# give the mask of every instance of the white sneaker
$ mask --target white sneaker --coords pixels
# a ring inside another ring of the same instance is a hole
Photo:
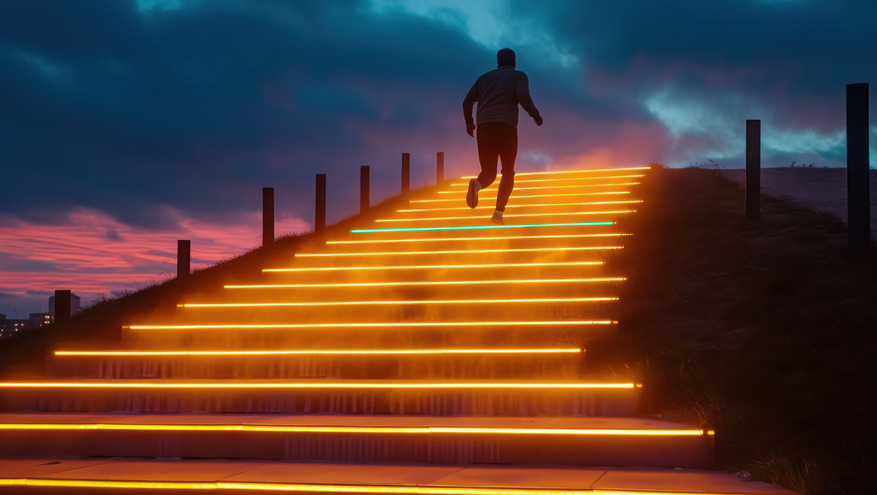
[[[491,218],[492,222],[500,225],[504,224],[503,219],[503,215],[502,211],[496,210]]]
[[[480,183],[475,179],[471,179],[469,183],[467,195],[466,200],[468,206],[473,209],[477,207],[478,203],[478,193],[481,188]]]

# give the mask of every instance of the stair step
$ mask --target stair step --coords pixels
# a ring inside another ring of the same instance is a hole
[[[292,491],[315,493],[395,493],[401,495],[590,495],[625,492],[654,494],[705,493],[728,495],[795,495],[790,491],[764,483],[745,480],[730,474],[688,469],[576,468],[567,467],[451,466],[408,464],[327,463],[323,462],[155,460],[127,459],[70,459],[40,458],[16,460],[0,460],[0,486],[5,491],[28,494],[61,493],[58,488],[83,487],[75,493],[128,494],[135,488],[153,488],[164,493],[197,493],[201,490],[223,489],[240,493],[261,493],[265,490]]]
[[[640,386],[633,383],[620,383],[568,381],[546,382],[530,380],[454,381],[372,380],[82,380],[78,381],[60,381],[0,382],[0,410],[8,412],[37,411],[90,412],[188,412],[397,414],[519,416],[530,415],[571,416],[632,416],[638,405]]]
[[[319,377],[342,378],[436,378],[453,379],[490,378],[573,379],[579,377],[578,370],[584,362],[585,353],[579,348],[537,349],[493,349],[436,349],[413,348],[391,349],[326,349],[224,350],[175,350],[59,351],[49,358],[47,365],[50,376],[88,378],[315,378]]]
[[[399,323],[362,325],[354,323],[348,326],[333,324],[291,324],[281,327],[260,326],[194,327],[175,328],[169,324],[146,329],[136,325],[122,331],[122,345],[128,348],[163,349],[246,348],[262,348],[266,349],[296,347],[337,348],[341,346],[368,348],[431,346],[436,347],[507,346],[581,346],[588,338],[602,336],[616,329],[615,320],[562,320],[558,325],[554,319],[545,322],[513,322],[509,324],[501,322],[463,322],[454,326],[443,322]]]
[[[537,464],[622,466],[709,467],[712,463],[713,432],[668,422],[625,418],[473,417],[378,416],[350,415],[190,415],[48,414],[1,414],[0,419],[0,456],[63,456],[78,455],[112,457],[221,458],[351,461],[366,462],[425,462],[445,464]]]

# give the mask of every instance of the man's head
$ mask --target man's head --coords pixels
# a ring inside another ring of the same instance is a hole
[[[516,59],[515,52],[508,48],[503,48],[497,52],[497,61],[498,67],[507,67],[516,68]]]

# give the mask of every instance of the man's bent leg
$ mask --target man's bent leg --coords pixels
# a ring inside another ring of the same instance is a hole
[[[517,136],[517,130],[511,126],[505,126],[500,142],[499,154],[502,164],[502,179],[501,177],[496,203],[496,210],[503,212],[511,194],[514,186],[514,178],[515,174],[514,169],[516,158],[518,141]]]
[[[477,137],[478,153],[481,171],[477,179],[480,184],[482,189],[488,187],[495,181],[497,173],[497,160],[500,153],[500,149],[497,128],[503,124],[491,123],[486,123],[478,126],[477,131]]]

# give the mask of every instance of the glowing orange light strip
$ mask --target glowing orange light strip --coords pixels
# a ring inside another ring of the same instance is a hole
[[[589,192],[569,193],[547,194],[531,194],[529,195],[515,194],[515,199],[532,198],[554,198],[574,196],[608,196],[620,194],[630,194],[630,191],[602,191],[600,192]],[[460,198],[453,198],[445,199],[433,198],[431,199],[413,199],[408,202],[411,203],[446,203],[450,201],[460,202]]]
[[[515,184],[531,183],[539,183],[565,181],[592,180],[615,179],[627,179],[642,178],[646,176],[643,174],[627,174],[625,175],[593,176],[571,177],[562,177],[547,179],[516,179]],[[451,186],[468,186],[468,180],[467,182],[457,183],[452,183]],[[498,174],[498,178],[502,178],[502,174]],[[489,188],[495,188],[492,184]],[[481,190],[487,190],[487,188]]]
[[[327,241],[326,245],[357,244],[398,243],[427,242],[458,241],[484,241],[507,240],[530,239],[561,239],[580,238],[603,237],[617,237],[630,236],[633,234],[627,233],[593,233],[595,234],[545,235],[535,235],[472,237],[421,238],[383,239],[348,240],[338,241]]]
[[[602,278],[578,278],[556,279],[528,279],[506,280],[476,280],[454,281],[421,281],[399,282],[374,282],[352,283],[322,283],[300,284],[274,284],[252,285],[226,285],[225,289],[254,289],[277,288],[305,288],[328,287],[369,287],[392,286],[425,286],[491,284],[540,284],[563,283],[587,283],[616,282],[627,281],[626,277],[604,277]]]
[[[128,357],[151,356],[155,357],[168,356],[194,357],[205,356],[296,356],[302,355],[335,356],[353,355],[357,356],[420,355],[484,355],[497,354],[501,355],[518,354],[562,354],[581,353],[584,349],[576,348],[511,348],[505,349],[499,348],[481,349],[477,348],[457,349],[415,349],[367,349],[359,350],[355,349],[321,350],[306,349],[298,350],[275,350],[241,351],[218,350],[208,351],[55,351],[55,356],[99,356]]]
[[[38,431],[42,430],[59,431],[103,430],[112,431],[159,431],[238,432],[315,433],[365,434],[484,434],[507,435],[552,435],[575,436],[703,436],[709,434],[703,429],[622,429],[556,428],[509,428],[424,426],[392,427],[343,426],[273,425],[243,424],[141,424],[105,423],[0,423],[0,431]]]
[[[639,185],[640,182],[627,182],[623,183],[597,184],[592,184],[549,186],[524,187],[516,188],[514,189],[520,191],[525,190],[568,189],[585,188],[610,187]],[[459,194],[467,192],[461,188],[457,190],[452,190],[438,191],[437,194]]]
[[[193,482],[187,481],[120,481],[116,479],[99,480],[28,478],[0,478],[0,486],[8,486],[90,488],[110,488],[131,490],[138,489],[161,490],[222,490],[327,493],[343,493],[347,494],[366,493],[401,495],[691,495],[691,492],[665,491],[582,489],[499,488],[457,487],[418,485],[359,485],[351,484],[343,485],[319,484],[216,481]],[[708,492],[698,492],[699,495],[734,495],[728,493]]]
[[[569,174],[580,173],[584,174],[593,173],[603,173],[608,172],[613,173],[629,171],[651,170],[651,167],[620,167],[618,168],[594,169],[568,170],[556,171],[526,172],[516,172],[515,176],[553,175],[551,174]],[[477,178],[477,176],[463,176],[462,179],[468,179]],[[501,173],[496,176],[501,177]]]
[[[604,201],[586,202],[564,203],[516,204],[509,205],[517,208],[555,207],[560,206],[590,206],[603,205],[626,204],[638,204],[643,203],[643,200],[621,200],[617,201]],[[466,205],[461,207],[430,208],[410,209],[399,209],[395,211],[398,213],[407,213],[420,212],[439,211],[462,210],[473,210]],[[493,210],[494,206],[475,207],[474,211],[485,210]]]
[[[609,320],[561,320],[557,321],[485,321],[463,322],[395,322],[373,323],[323,323],[301,324],[213,324],[191,325],[134,325],[123,327],[133,330],[199,330],[246,329],[281,329],[304,328],[387,328],[410,327],[438,327],[493,326],[566,326],[589,325],[608,325],[617,324],[617,321]]]
[[[0,389],[29,388],[77,389],[84,388],[125,389],[428,389],[433,390],[448,389],[536,389],[582,390],[587,389],[631,389],[638,388],[637,383],[606,383],[512,382],[397,382],[385,380],[373,382],[362,380],[344,382],[318,381],[285,382],[279,380],[263,381],[232,382],[225,380],[214,382],[174,382],[168,381],[154,382],[130,379],[104,382],[99,381],[79,382],[0,382]]]
[[[634,213],[637,210],[612,210],[608,211],[563,212],[545,213],[520,213],[504,214],[504,218],[562,216],[577,216],[610,215]],[[468,215],[466,216],[416,218],[400,218],[376,219],[375,223],[396,222],[410,222],[433,221],[456,220],[483,220],[482,216]]]
[[[380,305],[436,305],[465,304],[548,303],[597,302],[617,301],[618,297],[583,297],[579,298],[545,298],[523,299],[483,299],[461,300],[372,300],[362,301],[294,302],[246,303],[189,303],[177,305],[186,308],[231,308],[254,307],[308,307],[331,306],[352,306],[363,305],[367,306]]]
[[[277,268],[263,269],[263,272],[293,272],[314,271],[373,270],[427,269],[494,268],[507,268],[562,266],[587,266],[602,265],[603,261],[585,261],[583,262],[566,262],[544,263],[521,263],[487,264],[449,265],[423,265],[391,266],[327,267],[299,268]]]
[[[298,258],[313,257],[335,257],[368,256],[387,256],[420,255],[467,254],[495,254],[521,252],[544,252],[567,251],[582,251],[623,249],[623,246],[579,246],[575,247],[541,248],[524,248],[490,249],[450,250],[416,251],[372,252],[310,253],[295,253],[294,257]]]

